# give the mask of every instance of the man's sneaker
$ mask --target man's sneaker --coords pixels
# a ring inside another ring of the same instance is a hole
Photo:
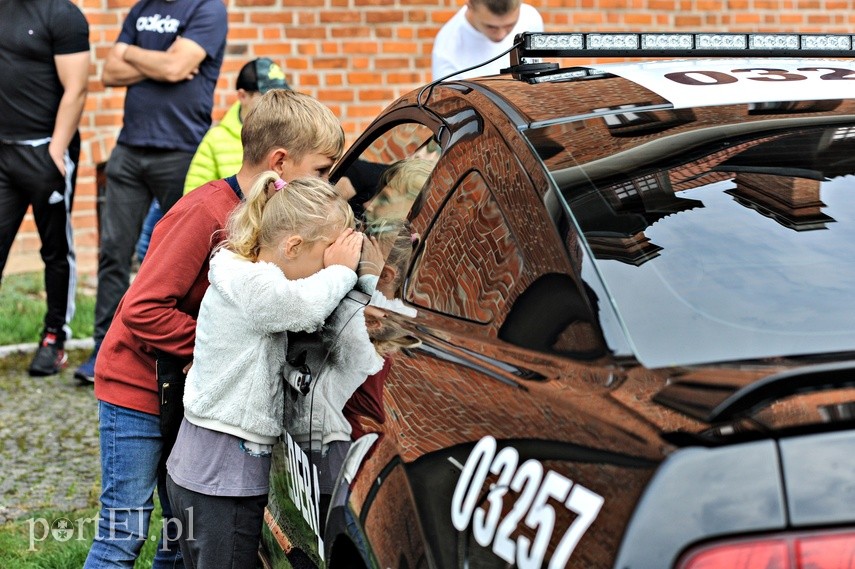
[[[55,333],[45,332],[28,370],[30,376],[47,376],[57,374],[65,365],[67,361],[67,356]]]
[[[94,370],[97,357],[100,347],[100,342],[95,344],[95,348],[89,358],[75,370],[74,377],[84,384],[87,383],[94,383],[95,378],[95,374]]]

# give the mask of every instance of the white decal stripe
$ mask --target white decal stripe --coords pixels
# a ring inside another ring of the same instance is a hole
[[[626,78],[658,94],[673,104],[675,108],[688,108],[724,104],[778,102],[805,100],[849,99],[855,92],[855,60],[782,59],[751,59],[697,60],[673,60],[596,66],[604,71]]]

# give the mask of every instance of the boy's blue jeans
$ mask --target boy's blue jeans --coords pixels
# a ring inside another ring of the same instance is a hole
[[[173,517],[167,495],[165,481],[165,467],[160,468],[162,443],[158,416],[121,407],[101,401],[99,405],[100,441],[102,476],[101,508],[98,529],[84,566],[85,569],[132,567],[147,537],[153,504],[153,491],[157,488],[165,521]],[[179,550],[178,537],[175,524],[165,523],[169,536],[164,546],[164,525],[150,529],[159,536],[153,569],[183,569],[184,565]]]
[[[143,225],[139,238],[136,245],[136,254],[138,262],[142,262],[147,252],[154,227],[158,221],[162,218],[164,214],[156,197],[152,202],[145,219]]]

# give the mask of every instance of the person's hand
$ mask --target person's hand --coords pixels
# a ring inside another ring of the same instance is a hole
[[[189,371],[193,364],[193,363],[192,359],[188,364],[185,365],[182,371],[186,376],[189,372]]]
[[[337,264],[346,266],[352,270],[356,271],[359,262],[364,235],[349,228],[343,231],[338,237],[324,252],[324,266],[326,267]]]
[[[67,172],[64,159],[65,149],[60,148],[51,144],[50,144],[48,148],[48,152],[55,164],[59,172],[65,177]]]
[[[374,275],[379,276],[384,264],[384,258],[377,238],[373,236],[369,237],[365,236],[362,243],[362,252],[357,271],[358,276],[369,275]]]

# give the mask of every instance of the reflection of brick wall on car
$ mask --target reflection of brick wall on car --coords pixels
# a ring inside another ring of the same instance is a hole
[[[698,160],[689,162],[669,170],[669,177],[674,193],[706,185],[715,181],[733,178],[733,174],[728,173],[724,167],[722,172],[710,172],[716,167],[732,157],[760,144],[779,138],[779,136],[769,136],[736,145],[720,151],[709,154]],[[706,173],[701,179],[698,175]]]
[[[411,156],[421,144],[431,137],[431,131],[422,125],[414,123],[409,123],[396,126],[381,137],[375,140],[372,144],[360,157],[365,160],[378,163],[389,164]]]
[[[364,528],[371,538],[371,547],[376,555],[393,555],[397,558],[380,557],[377,561],[380,567],[428,567],[427,556],[421,534],[418,530],[419,524],[412,506],[412,495],[407,490],[408,484],[402,464],[388,473],[379,489],[376,499],[364,522]]]
[[[543,207],[540,196],[549,185],[532,164],[527,164],[536,177],[535,185],[507,147],[506,140],[520,136],[504,116],[485,114],[481,128],[485,131],[476,150],[465,138],[448,149],[442,163],[432,173],[433,183],[427,190],[413,220],[413,228],[424,235],[429,221],[436,217],[415,266],[406,294],[408,300],[416,305],[470,320],[489,324],[491,336],[496,334],[518,295],[544,273],[572,274],[561,240]],[[466,264],[451,267],[446,263],[450,258],[459,259]],[[453,99],[446,106],[447,110],[459,110]],[[455,188],[447,204],[446,188]],[[491,180],[501,180],[501,184],[490,184]],[[524,144],[523,140],[514,140],[514,144]]]
[[[455,191],[450,201],[441,212],[425,243],[425,252],[412,275],[413,284],[408,294],[414,304],[447,314],[484,323],[492,322],[505,303],[523,268],[523,260],[498,207],[479,174],[474,172],[468,175]],[[449,266],[450,259],[460,260],[460,264]],[[450,276],[454,282],[446,281]]]
[[[604,82],[608,88],[589,89],[580,87],[570,98],[565,94],[558,97],[558,92],[567,88],[556,84],[539,84],[535,90],[529,85],[521,83],[517,89],[511,89],[512,93],[520,97],[522,108],[532,109],[528,112],[534,120],[558,112],[557,116],[589,115],[595,109],[631,104],[648,103],[665,103],[662,99],[648,90],[634,83],[624,80],[610,79]],[[539,138],[551,140],[555,146],[565,148],[569,152],[560,152],[544,160],[550,168],[566,168],[591,159],[608,155],[626,146],[626,139],[614,137],[601,117],[562,123],[541,129]],[[655,137],[655,135],[630,138],[633,144]],[[568,101],[573,101],[571,108],[567,108]]]
[[[557,382],[520,381],[520,387],[509,385],[471,368],[435,358],[418,351],[415,357],[394,363],[386,385],[385,402],[389,413],[384,429],[396,438],[405,461],[410,461],[425,453],[466,441],[477,440],[488,434],[501,438],[545,438],[568,441],[592,448],[613,448],[634,456],[654,456],[661,445],[656,431],[599,387],[591,387],[587,367],[566,362],[566,376]],[[607,422],[593,417],[608,418]]]
[[[395,442],[404,462],[410,462],[426,454],[491,435],[499,439],[547,439],[568,442],[591,448],[611,449],[631,456],[655,458],[661,445],[656,433],[637,416],[619,404],[600,388],[586,389],[584,385],[590,385],[585,366],[575,366],[576,372],[557,382],[523,382],[523,389],[499,382],[475,370],[429,356],[416,350],[414,358],[403,354],[397,356],[387,381],[384,399],[388,417],[382,429],[387,433],[385,443]],[[585,556],[574,560],[573,567],[597,566],[584,564],[614,551],[621,534],[612,530],[629,517],[628,509],[634,504],[652,472],[647,469],[631,469],[594,463],[546,461],[543,466],[556,471],[604,496],[609,504],[587,538],[596,543]],[[560,538],[570,518],[560,515],[555,540]],[[390,509],[371,513],[369,518],[398,517]],[[369,485],[364,479],[360,484],[359,494],[367,492]],[[389,459],[388,455],[380,452],[376,457],[380,463]],[[509,507],[515,496],[512,492],[505,502]],[[568,363],[568,374],[574,366]]]
[[[485,121],[499,129],[498,136],[482,142],[485,154],[493,158],[493,162],[506,165],[508,169],[500,173],[505,178],[487,178],[490,189],[511,226],[525,259],[524,285],[519,288],[518,293],[545,273],[562,273],[574,277],[568,261],[578,262],[580,253],[574,232],[560,237],[555,229],[561,216],[560,209],[556,219],[550,219],[549,212],[544,203],[557,198],[549,198],[546,194],[552,184],[543,172],[540,162],[536,156],[527,152],[510,152],[509,148],[525,148],[530,144],[514,124],[510,123],[506,115],[487,103],[485,95],[473,92],[470,96],[474,100],[484,99],[480,104]],[[562,240],[566,242],[566,250],[562,245]],[[494,182],[501,179],[500,185]]]
[[[405,464],[425,455],[464,442],[474,442],[487,434],[502,439],[527,439],[564,441],[638,457],[655,458],[659,452],[667,453],[667,446],[658,436],[659,431],[698,430],[704,426],[668,408],[652,403],[650,398],[665,385],[666,373],[635,368],[627,381],[610,389],[594,388],[585,366],[567,362],[562,379],[545,382],[522,381],[523,390],[499,382],[471,369],[435,358],[415,350],[415,356],[397,354],[387,381],[384,400],[388,417],[383,426],[383,444],[393,444],[369,457],[370,471],[377,472],[396,454],[390,447],[396,445]],[[545,469],[554,470],[604,496],[606,504],[569,563],[571,567],[597,567],[615,551],[623,527],[653,470],[645,468],[626,468],[589,462],[542,461]],[[400,551],[412,538],[413,525],[409,509],[398,500],[376,500],[368,519],[372,530],[370,538],[392,546],[391,551]],[[802,396],[797,407],[791,399],[769,407],[779,416],[788,407],[793,413],[814,419],[817,413],[816,402],[822,398],[832,402],[841,400],[838,394]],[[364,499],[374,481],[364,469],[353,490],[360,501]],[[560,537],[569,520],[554,502],[549,502],[558,511],[553,540]],[[504,502],[506,511],[518,496],[510,491]],[[387,493],[401,487],[384,478]],[[398,526],[375,524],[384,519],[396,522]],[[722,370],[715,370],[714,376],[719,378]],[[758,378],[767,373],[758,369]],[[429,501],[433,497],[415,496]],[[382,428],[375,424],[369,430]],[[409,497],[405,491],[399,498]]]
[[[565,148],[567,152],[560,152],[544,160],[550,169],[571,168],[589,161],[635,148],[653,139],[661,136],[661,132],[634,136],[615,136],[601,116],[571,121],[539,129],[537,140],[550,140],[554,145]],[[570,98],[566,94],[561,97],[551,93],[546,85],[538,85],[537,91],[524,84],[510,92],[521,97],[524,102],[519,104],[531,104],[548,110],[555,102],[573,100],[574,108],[564,108],[562,114],[569,116],[590,114],[594,109],[620,105],[665,102],[644,88],[625,80],[610,80],[608,82],[609,89],[585,89],[582,83]],[[713,127],[720,124],[763,122],[769,120],[769,116],[750,109],[748,105],[743,104],[726,107],[701,107],[690,110],[695,117],[695,122],[684,123],[676,122],[666,130],[668,134],[676,134],[703,126]],[[841,101],[838,109],[839,113],[851,113],[855,105],[854,101]],[[776,111],[778,116],[810,116],[797,110],[791,113]],[[672,116],[665,111],[652,111],[651,116],[655,117],[661,115],[664,122]],[[538,102],[529,102],[536,96]]]
[[[765,215],[782,216],[795,222],[809,223],[814,220],[822,224],[818,228],[834,219],[821,212],[825,205],[821,198],[821,185],[819,180],[754,173],[739,173],[735,175],[736,190],[730,194],[745,199]]]

